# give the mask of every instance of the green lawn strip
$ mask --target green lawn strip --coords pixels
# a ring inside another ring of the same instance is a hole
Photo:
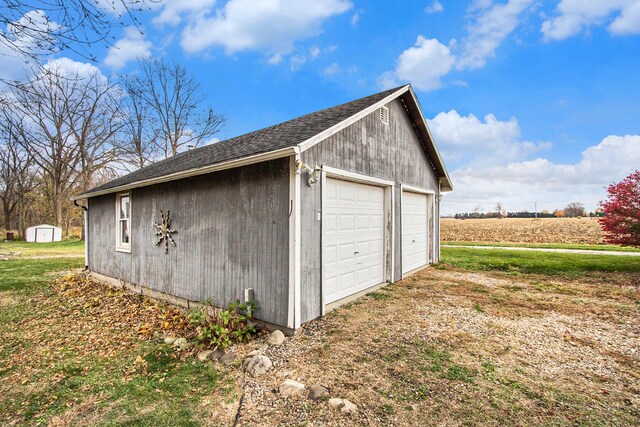
[[[511,247],[536,248],[561,249],[586,250],[606,251],[627,252],[640,252],[640,248],[629,247],[625,247],[617,245],[613,245],[569,244],[523,243],[486,242],[447,242],[443,241],[441,245],[454,246],[478,246]]]
[[[0,292],[21,290],[29,288],[36,289],[51,282],[53,278],[49,273],[53,273],[68,270],[80,268],[84,267],[84,258],[80,257],[72,258],[54,258],[32,259],[12,259],[4,261],[0,261]]]
[[[532,274],[539,274],[555,276],[559,275],[574,276],[591,272],[610,272],[635,273],[640,272],[640,260],[636,257],[625,257],[610,255],[599,255],[560,253],[530,252],[514,251],[494,249],[481,249],[457,247],[443,247],[441,259],[443,263],[467,269],[486,271],[495,270],[515,273]]]
[[[22,241],[14,241],[0,242],[0,254],[4,254],[20,252],[20,256],[52,256],[71,255],[84,256],[84,242],[80,240],[63,240],[63,241],[47,243],[34,243]]]
[[[48,385],[31,387],[29,383],[20,386],[0,402],[0,414],[16,414],[26,425],[39,423],[70,410],[84,402],[92,402],[92,412],[99,411],[100,425],[147,425],[152,426],[199,425],[197,407],[202,399],[209,397],[217,391],[224,400],[235,400],[233,377],[213,363],[194,363],[193,359],[180,360],[170,348],[164,344],[141,341],[135,345],[125,349],[115,357],[105,358],[67,353],[61,361],[52,366],[44,366],[30,382]],[[61,377],[57,382],[47,380]],[[136,360],[139,355],[143,361]]]

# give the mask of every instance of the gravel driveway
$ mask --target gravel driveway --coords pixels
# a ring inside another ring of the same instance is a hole
[[[267,375],[257,379],[247,378],[246,393],[239,421],[239,425],[529,425],[534,424],[637,425],[640,421],[640,299],[637,278],[619,275],[591,276],[575,280],[514,276],[429,268],[331,313],[325,318],[312,322],[281,346],[269,348],[266,353],[274,362],[274,369]],[[286,377],[307,385],[322,385],[329,389],[330,397],[345,398],[358,405],[357,413],[343,414],[324,402],[315,402],[304,397],[284,398],[276,390]]]

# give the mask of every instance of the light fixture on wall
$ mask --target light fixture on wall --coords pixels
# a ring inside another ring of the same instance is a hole
[[[296,173],[300,175],[304,174],[308,174],[307,183],[310,187],[320,180],[321,168],[317,166],[313,168],[299,160],[296,160]]]

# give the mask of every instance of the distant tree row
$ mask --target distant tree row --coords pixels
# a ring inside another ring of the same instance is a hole
[[[17,230],[21,237],[27,225],[35,223],[50,223],[62,227],[66,235],[71,226],[81,224],[81,210],[70,202],[71,196],[89,189],[124,172],[133,170],[199,145],[219,131],[225,119],[203,104],[204,98],[197,83],[182,66],[176,63],[168,64],[159,58],[140,61],[141,73],[125,76],[117,82],[103,75],[96,67],[67,60],[57,60],[35,69],[27,81],[8,85],[0,94],[0,195],[2,224],[6,230]]]
[[[485,212],[481,212],[480,207],[476,207],[473,212],[459,213],[455,214],[453,218],[460,219],[474,219],[497,218],[537,218],[588,217],[602,217],[605,213],[600,209],[596,209],[596,211],[587,213],[583,204],[578,202],[572,202],[561,210],[558,209],[551,212],[547,210],[539,212],[522,211],[514,212],[507,212],[502,208],[502,204],[498,203],[493,211]]]

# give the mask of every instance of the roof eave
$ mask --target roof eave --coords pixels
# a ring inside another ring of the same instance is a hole
[[[102,190],[95,191],[91,191],[70,197],[72,201],[80,200],[107,194],[116,193],[133,189],[186,178],[218,171],[240,167],[294,155],[299,152],[297,146],[293,146],[277,150],[223,162],[198,168],[191,169],[170,174],[155,178],[135,182]]]
[[[419,102],[411,86],[409,86],[408,92],[411,96],[411,99],[419,115],[420,123],[420,128],[424,127],[428,141],[433,150],[432,157],[432,161],[436,163],[436,168],[440,169],[438,177],[441,191],[447,191],[445,192],[453,191],[453,184],[450,178],[434,139],[428,126],[427,121],[423,113]]]

